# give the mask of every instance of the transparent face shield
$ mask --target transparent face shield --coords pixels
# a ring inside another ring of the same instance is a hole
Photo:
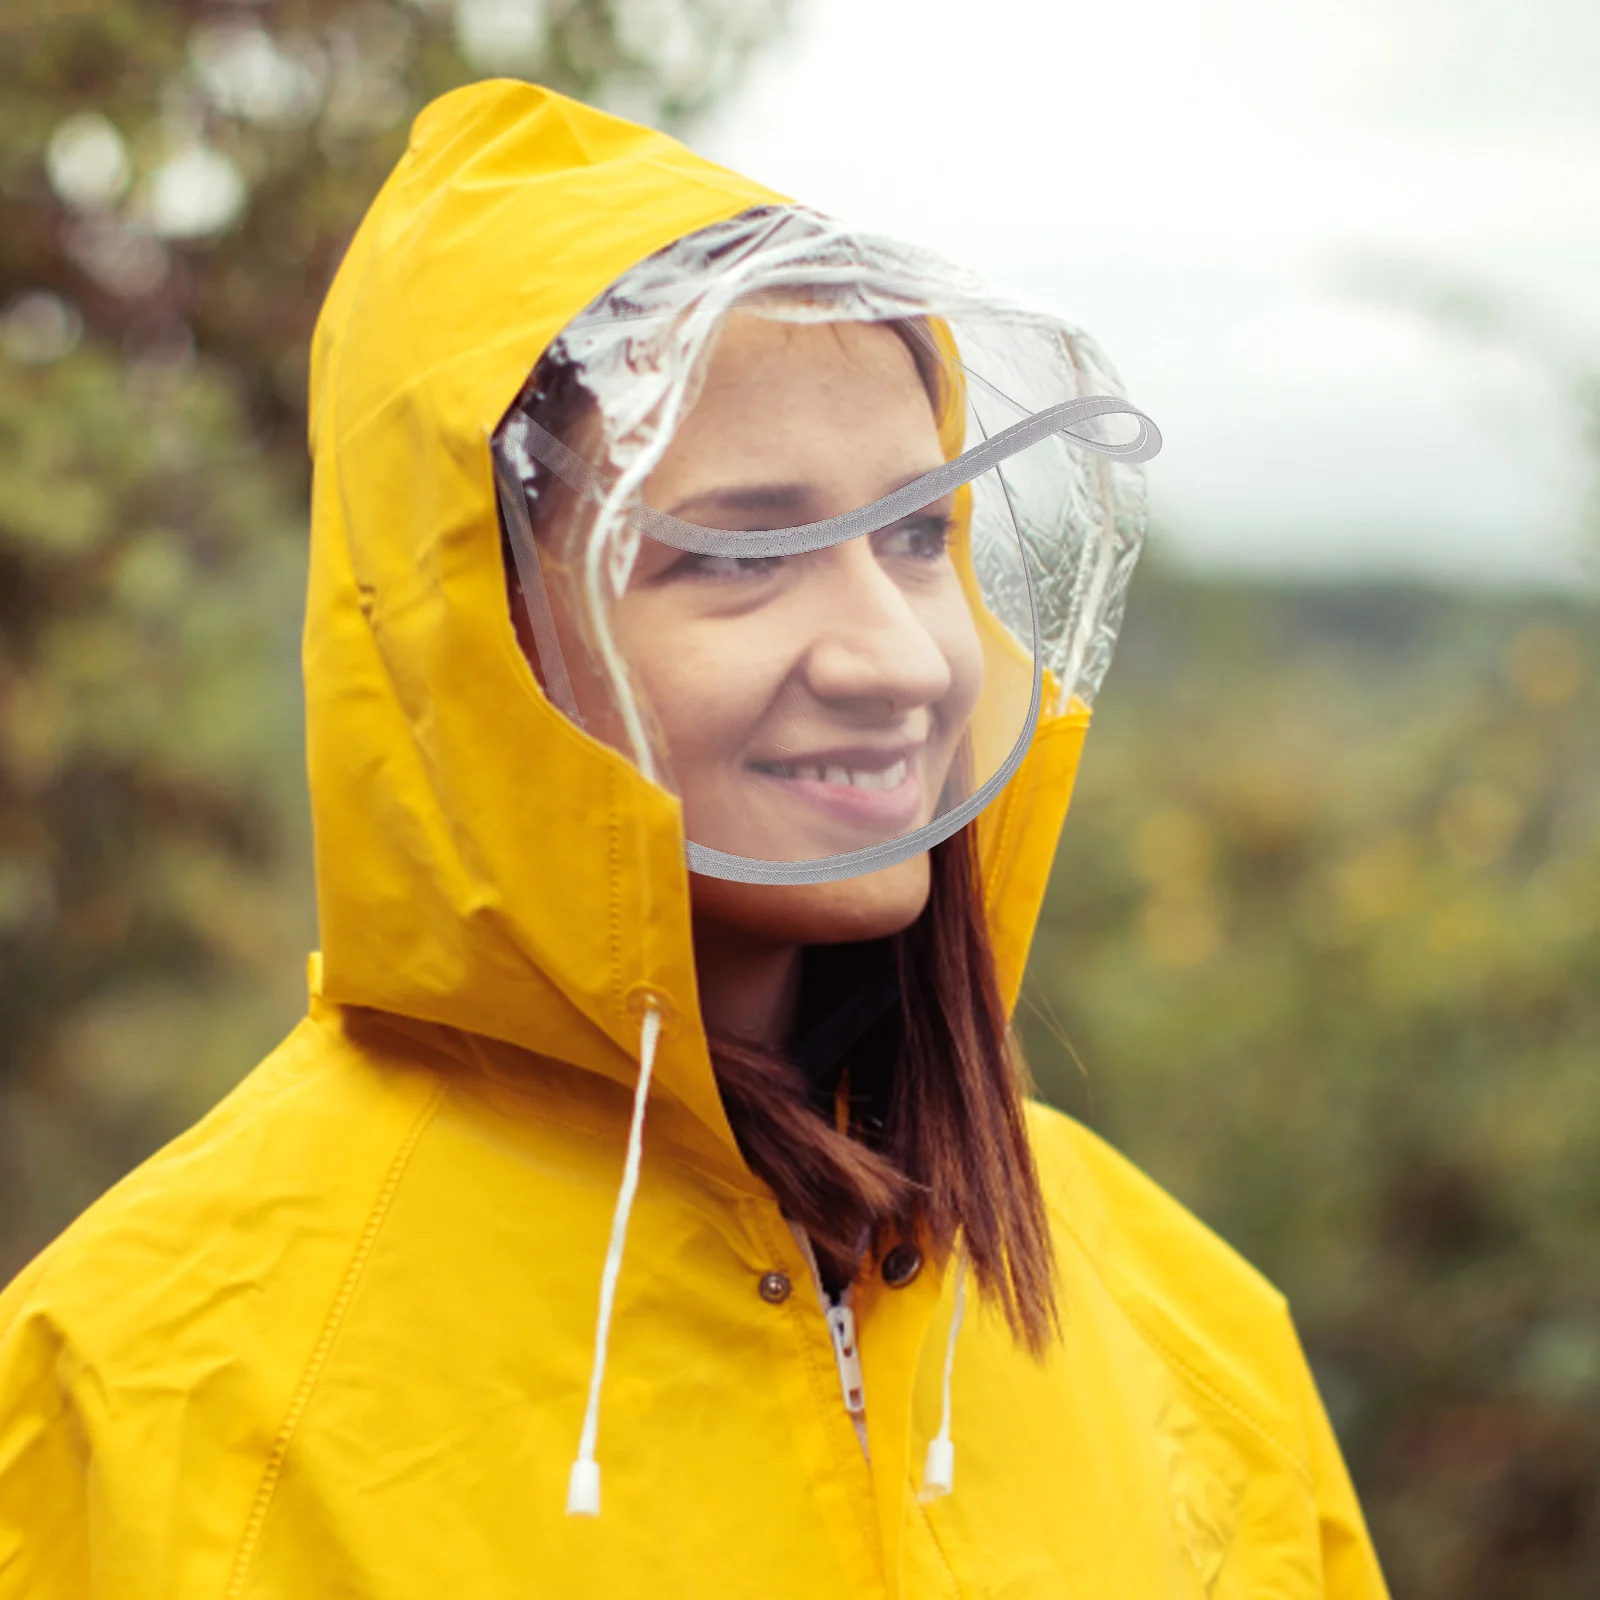
[[[504,528],[525,618],[524,637],[552,702],[680,797],[691,869],[748,882],[820,882],[878,870],[926,850],[971,820],[1001,789],[1025,754],[1040,716],[1090,698],[1108,659],[1143,521],[1137,465],[1160,448],[1154,425],[1119,395],[1091,346],[1049,317],[1001,304],[939,262],[793,208],[752,213],[680,241],[631,272],[562,333],[492,441]]]

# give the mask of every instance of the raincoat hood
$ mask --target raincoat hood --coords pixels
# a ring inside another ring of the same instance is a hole
[[[313,346],[311,435],[316,481],[305,667],[321,937],[320,991],[329,1000],[462,1027],[570,1060],[632,1083],[643,1010],[657,1004],[665,1021],[656,1081],[731,1148],[698,1017],[680,807],[615,751],[583,734],[546,701],[518,648],[508,612],[488,440],[543,352],[572,317],[629,268],[682,235],[784,197],[694,155],[672,139],[523,83],[487,83],[447,95],[419,117],[408,151],[360,228],[324,308]],[[1077,763],[1088,712],[1082,706],[1045,719],[1006,793],[979,818],[980,852],[1003,994],[1013,1001]]]

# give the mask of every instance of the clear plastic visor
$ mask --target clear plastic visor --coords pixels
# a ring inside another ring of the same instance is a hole
[[[970,373],[926,324],[819,323],[797,326],[735,316],[670,444],[634,488],[598,459],[582,425],[563,436],[515,411],[495,441],[503,510],[543,683],[554,702],[594,733],[627,752],[681,799],[691,868],[716,876],[756,882],[814,882],[872,871],[926,850],[967,822],[999,791],[1026,753],[1046,690],[1037,589],[1023,528],[1049,527],[1063,450],[1139,462],[1160,445],[1150,421],[1117,395],[1074,396],[1030,412]],[[626,520],[628,560],[599,618],[579,602],[592,583],[597,524],[608,515]],[[526,487],[540,469],[562,486],[530,519]]]

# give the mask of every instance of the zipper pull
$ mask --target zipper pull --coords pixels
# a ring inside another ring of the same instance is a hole
[[[849,1304],[837,1303],[829,1306],[826,1315],[842,1387],[845,1408],[853,1417],[864,1414],[864,1397],[863,1378],[857,1341],[854,1314]]]

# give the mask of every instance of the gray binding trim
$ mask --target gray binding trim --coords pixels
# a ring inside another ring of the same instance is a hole
[[[580,728],[584,728],[562,652],[533,534],[525,493],[517,473],[496,440],[491,442],[491,454],[499,499],[542,674],[544,688],[550,701]]]
[[[745,558],[803,554],[875,532],[930,504],[1047,437],[1058,433],[1101,456],[1133,464],[1151,459],[1161,448],[1162,438],[1155,424],[1142,412],[1121,397],[1102,395],[1069,400],[1035,413],[880,499],[829,519],[778,530],[718,530],[680,520],[648,506],[636,506],[631,513],[637,527],[648,536],[680,550],[715,556]],[[516,419],[526,450],[573,489],[600,498],[611,488],[610,481],[525,413]],[[1107,444],[1075,432],[1072,425],[1111,414],[1131,416],[1139,420],[1139,436],[1128,445]]]

